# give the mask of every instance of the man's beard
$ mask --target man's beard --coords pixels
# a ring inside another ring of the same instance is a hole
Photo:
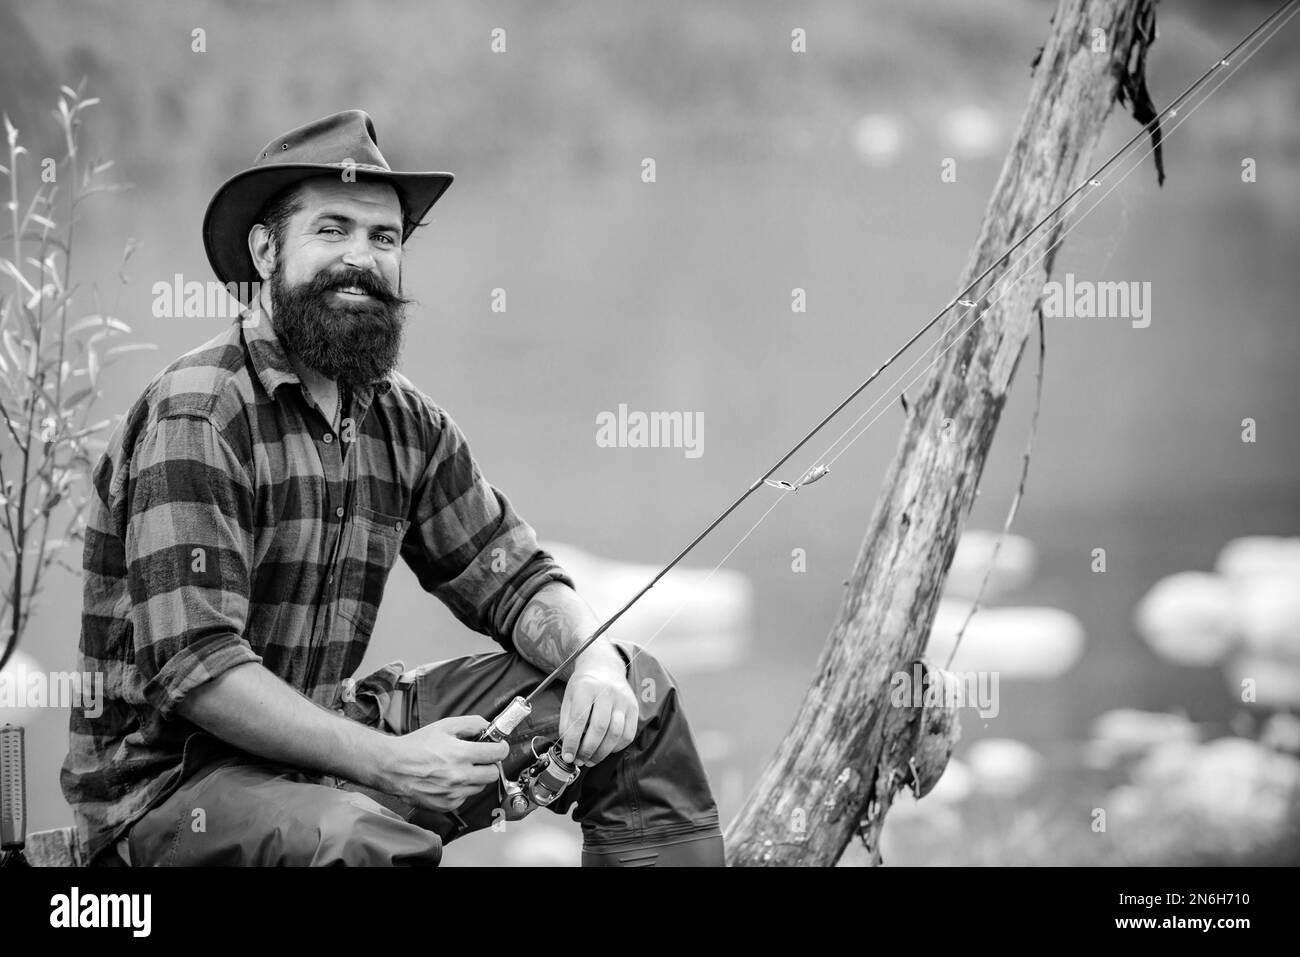
[[[290,287],[283,279],[283,258],[278,256],[270,281],[273,326],[283,345],[294,353],[303,365],[352,387],[365,386],[385,377],[396,365],[401,351],[405,306],[410,302],[393,293],[381,279],[365,270],[347,269],[338,273],[322,271],[310,280]],[[370,295],[368,300],[345,301],[333,292],[353,285]]]

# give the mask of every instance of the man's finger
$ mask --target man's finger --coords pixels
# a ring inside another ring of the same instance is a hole
[[[473,765],[493,765],[505,759],[509,752],[509,745],[507,741],[493,742],[463,741],[456,752],[456,756],[461,760]]]
[[[478,788],[464,788],[456,789],[448,798],[448,803],[450,806],[450,810],[460,810],[466,803],[474,798],[484,790],[480,787]]]
[[[622,740],[622,747],[626,747],[630,745],[635,738],[638,731],[639,719],[640,715],[639,708],[635,708],[629,713],[625,715],[625,725],[621,740]]]
[[[559,718],[558,730],[562,740],[567,742],[571,719],[570,696],[566,688],[566,693],[563,695]],[[561,751],[567,752],[572,751],[566,742]]]
[[[478,736],[490,723],[480,715],[464,715],[444,718],[434,723],[441,730],[459,738],[472,740]]]
[[[464,785],[477,785],[475,793],[485,785],[493,783],[499,780],[499,773],[495,764],[487,764],[485,765],[474,765],[466,770]]]
[[[573,762],[578,752],[580,743],[587,724],[590,719],[591,702],[576,702],[569,708],[568,719],[560,725],[563,732],[563,752],[566,761]],[[564,700],[569,701],[567,692]]]
[[[611,714],[611,702],[598,700],[593,705],[589,722],[581,743],[578,749],[578,758],[586,763],[592,763],[592,757],[597,751],[609,727]]]
[[[617,711],[612,714],[607,731],[591,759],[591,764],[598,764],[618,749],[622,742],[622,735],[625,724],[625,716],[623,712]]]

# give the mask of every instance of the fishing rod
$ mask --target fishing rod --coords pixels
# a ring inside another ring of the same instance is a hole
[[[1102,164],[996,258],[886,360],[732,502],[618,610],[555,667],[528,696],[516,696],[480,734],[480,741],[504,741],[532,711],[532,701],[718,526],[764,484],[790,493],[816,482],[829,473],[829,465],[819,464],[809,468],[795,483],[774,480],[770,477],[957,305],[972,309],[984,295],[971,299],[965,297],[1085,189],[1101,185],[1100,177],[1144,135],[1150,133],[1158,150],[1161,120],[1166,116],[1176,116],[1179,105],[1203,85],[1207,79],[1230,64],[1231,58],[1299,0],[1287,0],[1221,57],[1162,110],[1143,123],[1137,132]],[[507,819],[519,819],[536,807],[550,804],[577,776],[577,766],[563,759],[560,740],[545,755],[534,754],[538,762],[525,771],[518,782],[509,782],[501,771]]]

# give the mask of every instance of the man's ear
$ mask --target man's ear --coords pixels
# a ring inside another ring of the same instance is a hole
[[[251,258],[262,280],[268,281],[273,272],[277,250],[271,231],[265,224],[258,223],[251,227],[248,238],[248,244]]]

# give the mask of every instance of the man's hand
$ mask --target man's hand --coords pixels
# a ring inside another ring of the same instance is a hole
[[[561,709],[559,728],[566,761],[576,759],[584,764],[595,764],[627,747],[636,735],[639,719],[639,705],[635,693],[629,684],[619,658],[616,665],[606,660],[585,662],[579,657],[572,676],[567,683]]]
[[[600,638],[558,673],[567,685],[561,708],[559,733],[566,759],[592,765],[627,747],[635,736],[639,722],[639,702],[627,679],[625,661],[608,639]],[[594,612],[567,584],[551,581],[535,593],[520,616],[512,637],[518,654],[547,674],[569,656],[600,624]]]
[[[490,723],[480,715],[447,717],[402,736],[389,738],[392,748],[387,770],[387,791],[404,798],[421,807],[439,811],[454,811],[476,794],[499,779],[497,764],[508,756],[509,747],[506,742],[479,742],[475,740]]]

